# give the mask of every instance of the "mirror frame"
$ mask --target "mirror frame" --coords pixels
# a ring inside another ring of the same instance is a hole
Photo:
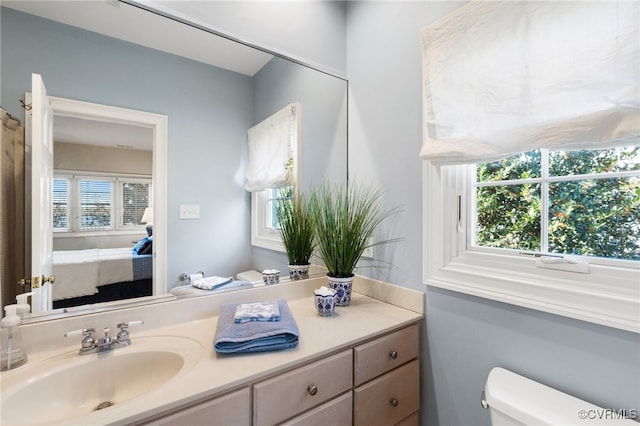
[[[345,75],[341,75],[318,64],[312,64],[284,53],[279,52],[247,41],[235,36],[224,33],[224,32],[193,21],[194,17],[181,15],[169,8],[164,8],[157,4],[153,4],[147,0],[117,0],[120,2],[138,8],[142,10],[205,32],[265,53],[291,62],[316,71],[333,77],[343,81],[347,84],[347,94],[348,90],[349,80]],[[348,132],[347,134],[347,148],[348,146]],[[348,163],[348,149],[347,151],[347,165]]]

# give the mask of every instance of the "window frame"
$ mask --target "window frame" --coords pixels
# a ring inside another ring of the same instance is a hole
[[[549,236],[549,229],[550,185],[556,183],[577,182],[586,180],[613,179],[632,177],[640,178],[640,171],[619,171],[595,173],[571,174],[558,176],[550,173],[549,155],[553,150],[540,148],[541,155],[540,176],[523,179],[518,179],[482,182],[477,182],[477,173],[475,165],[467,165],[470,178],[469,206],[467,214],[466,229],[466,245],[469,251],[495,253],[503,252],[506,256],[514,256],[516,250],[482,246],[476,245],[474,230],[477,224],[476,210],[477,197],[473,193],[482,187],[507,186],[514,186],[526,184],[539,184],[541,200],[540,235],[541,251],[517,250],[520,253],[547,253]],[[633,260],[561,254],[565,258],[578,260],[594,265],[598,264],[624,268],[640,269],[640,263]]]
[[[468,250],[466,244],[468,230],[467,224],[471,214],[471,170],[469,166],[437,166],[428,161],[423,161],[423,281],[426,285],[442,288],[489,299],[633,332],[640,333],[640,269],[594,264],[590,264],[590,274],[582,274],[537,268],[534,259],[522,256]]]
[[[267,208],[270,194],[273,192],[273,189],[268,189],[251,193],[251,242],[252,246],[259,247],[281,252],[286,253],[286,249],[284,245],[280,231],[272,227],[267,226],[267,218],[270,214]]]
[[[286,253],[286,249],[284,245],[280,231],[271,227],[267,226],[267,218],[272,213],[267,209],[270,194],[276,189],[269,188],[264,190],[251,192],[251,210],[250,215],[251,227],[251,246],[268,249],[284,253]],[[290,146],[292,153],[292,158],[293,190],[297,195],[300,191],[301,171],[302,124],[301,107],[299,103],[294,103],[297,110],[296,118],[294,122]]]
[[[115,183],[116,189],[115,195],[116,199],[117,223],[118,230],[126,231],[127,230],[132,230],[137,232],[141,229],[146,229],[146,224],[134,225],[125,225],[123,221],[124,217],[124,204],[123,200],[124,192],[124,184],[128,183],[139,184],[149,184],[148,195],[149,201],[146,208],[153,207],[153,185],[152,178],[148,177],[142,177],[138,175],[126,175],[117,178]]]
[[[55,238],[119,235],[136,235],[145,231],[145,224],[133,226],[123,224],[123,205],[122,200],[124,183],[149,183],[149,205],[153,205],[153,180],[150,176],[114,173],[84,172],[61,170],[54,170],[53,179],[66,179],[68,183],[67,205],[68,227],[63,229],[53,227],[53,233]],[[80,184],[81,180],[101,180],[111,182],[112,189],[111,198],[111,225],[107,227],[86,228],[82,226],[80,216],[81,204]]]

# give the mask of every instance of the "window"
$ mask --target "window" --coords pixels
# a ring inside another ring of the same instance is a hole
[[[282,188],[271,188],[258,192],[252,192],[252,245],[279,251],[286,251],[282,241],[277,217],[275,199],[289,196],[295,188],[292,186]]]
[[[628,254],[624,259],[615,252],[608,258],[588,254],[583,255],[564,255],[569,249],[563,249],[561,268],[540,266],[540,258],[535,257],[545,251],[538,244],[503,247],[489,247],[485,236],[472,236],[485,231],[482,225],[476,224],[476,216],[487,212],[476,212],[475,195],[478,187],[476,165],[436,166],[425,160],[424,169],[424,279],[425,284],[468,294],[640,333],[640,261],[630,259],[638,254]],[[515,208],[508,211],[524,222],[522,211],[532,216],[520,201],[530,199],[528,207],[542,205],[542,199],[537,203],[531,189],[521,192]],[[638,197],[637,161],[632,172],[622,172],[618,183],[627,181],[634,190],[625,192],[627,196]],[[627,212],[629,239],[638,238],[638,203],[629,201],[629,207],[635,206],[635,213]],[[578,178],[572,182],[561,184],[589,188],[592,180],[612,181],[602,176],[598,179],[584,179],[577,174],[562,179]],[[519,226],[517,219],[515,228],[534,234],[542,228],[543,214],[539,214],[540,225]],[[504,192],[517,193],[524,185],[515,181],[504,185]],[[584,260],[588,265],[588,273],[571,273],[572,265],[580,265]],[[499,223],[511,223],[502,214],[493,223],[504,237],[509,233],[501,229]],[[548,217],[552,217],[559,212],[551,206]],[[591,189],[587,201],[598,199]],[[608,222],[608,229],[619,230],[613,222]],[[549,181],[549,199],[553,200],[552,185]],[[589,218],[585,215],[568,215],[574,218]],[[617,191],[610,191],[605,197],[615,195]],[[551,249],[549,253],[559,253],[559,249]],[[605,209],[598,209],[598,214],[604,214]],[[618,203],[611,211],[619,211]],[[636,214],[632,222],[629,214]],[[613,235],[602,239],[617,238]],[[529,183],[530,188],[537,184]]]
[[[640,24],[637,18],[640,8],[639,2],[469,2],[423,29],[423,87],[425,139],[421,152],[424,162],[424,283],[486,298],[640,333],[640,261],[638,257],[638,145],[640,109],[636,98],[640,84],[638,65]]]
[[[521,255],[540,254],[587,256],[593,262],[602,264],[604,259],[640,261],[640,147],[598,150],[564,151],[535,150],[495,162],[479,164],[473,176],[472,218],[468,244],[473,249],[507,249]]]
[[[79,175],[56,173],[54,177],[53,188],[53,231],[60,233],[72,233],[109,231],[107,232],[134,230],[138,231],[144,227],[141,221],[145,208],[150,206],[151,184],[151,179],[138,177],[97,175]]]
[[[87,179],[81,179],[78,181],[79,189],[80,207],[79,211],[80,225],[80,230],[101,230],[112,229],[112,213],[114,201],[113,198],[113,186],[112,182],[107,180]]]
[[[245,189],[251,192],[251,245],[284,252],[285,250],[278,227],[274,201],[280,195],[280,191],[292,191],[299,180],[301,117],[301,107],[299,103],[292,103],[268,117],[248,130],[249,152],[249,163],[246,173]]]
[[[53,202],[53,230],[65,230],[70,228],[69,219],[69,179],[65,178],[54,178],[53,183],[53,194],[52,198]]]
[[[143,226],[142,219],[146,208],[151,206],[150,199],[151,189],[151,185],[149,181],[145,181],[129,179],[121,179],[118,183],[118,187],[121,188],[122,214],[122,220],[121,225],[123,228]]]

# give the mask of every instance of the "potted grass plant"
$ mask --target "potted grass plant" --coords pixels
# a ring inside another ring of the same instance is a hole
[[[282,239],[287,253],[289,265],[289,275],[292,280],[299,280],[308,278],[309,274],[310,259],[315,247],[314,229],[313,222],[308,210],[308,200],[301,194],[296,194],[291,189],[282,192],[282,196],[278,197],[276,201],[276,213],[280,228]]]
[[[349,305],[355,268],[365,250],[371,247],[389,243],[397,240],[391,239],[373,242],[372,238],[378,226],[387,218],[397,212],[398,208],[387,210],[383,208],[382,201],[383,193],[372,186],[365,187],[356,184],[332,185],[324,183],[312,193],[309,206],[316,230],[316,237],[319,255],[328,269],[327,277],[329,286],[338,292],[337,304],[343,306]]]

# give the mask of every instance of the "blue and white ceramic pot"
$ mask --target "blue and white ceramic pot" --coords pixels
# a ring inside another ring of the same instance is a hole
[[[354,276],[346,277],[334,277],[327,275],[329,287],[337,291],[337,297],[336,304],[339,306],[346,306],[350,304],[351,295]]]
[[[289,271],[289,275],[291,280],[301,280],[309,278],[309,272],[310,264],[302,265],[296,265],[288,264]]]
[[[337,293],[332,295],[320,295],[314,294],[315,304],[317,309],[320,316],[326,317],[330,317],[333,313],[336,305],[337,297]]]

